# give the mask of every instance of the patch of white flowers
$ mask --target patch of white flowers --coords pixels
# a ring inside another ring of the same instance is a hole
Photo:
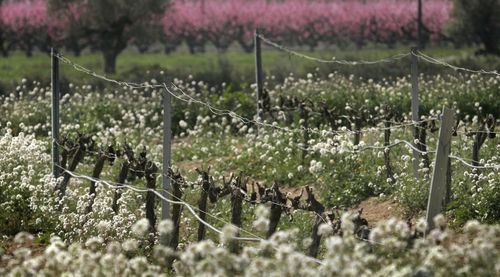
[[[42,227],[41,224],[49,225],[54,221],[55,207],[55,199],[53,194],[55,185],[55,180],[47,175],[51,170],[47,166],[50,160],[50,156],[46,152],[46,144],[34,138],[34,135],[26,135],[21,132],[16,136],[12,135],[12,129],[5,129],[3,134],[0,139],[0,234],[7,232],[26,230],[30,230]]]
[[[348,232],[351,224],[343,225],[344,237],[327,235],[326,227],[319,227],[326,236],[322,242],[325,252],[316,260],[305,255],[299,248],[295,238],[299,230],[279,231],[270,238],[259,243],[242,244],[241,250],[236,253],[210,240],[189,244],[184,250],[176,251],[166,246],[156,245],[147,255],[137,249],[141,246],[136,239],[128,239],[122,243],[110,242],[103,244],[102,238],[94,237],[83,243],[65,244],[59,237],[54,237],[41,255],[32,253],[29,249],[21,248],[16,251],[16,255],[2,257],[2,261],[7,266],[0,268],[0,275],[42,275],[49,276],[72,275],[129,276],[166,276],[174,273],[183,276],[404,276],[422,274],[437,276],[498,276],[500,269],[498,262],[500,255],[500,226],[483,225],[475,221],[468,222],[464,229],[464,234],[457,234],[446,229],[437,229],[432,232],[440,234],[417,239],[411,244],[407,244],[410,234],[407,226],[404,222],[392,219],[376,226],[369,240],[380,240],[371,244],[358,239]],[[233,226],[229,225],[223,228],[222,242],[230,242],[238,230]],[[134,226],[142,231],[147,224],[142,218]],[[33,237],[23,233],[17,236],[25,242]],[[173,260],[173,268],[168,267]]]

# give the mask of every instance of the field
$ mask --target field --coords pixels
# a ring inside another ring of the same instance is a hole
[[[254,67],[254,53],[244,53],[235,46],[222,54],[214,54],[214,49],[208,47],[206,53],[189,54],[187,47],[181,47],[174,53],[167,55],[160,52],[141,54],[131,48],[118,57],[117,65],[120,70],[112,77],[131,81],[140,82],[144,80],[145,76],[149,78],[162,78],[159,74],[161,70],[180,79],[186,79],[190,76],[197,80],[206,82],[212,86],[219,86],[224,82],[232,85],[233,89],[238,90],[255,78]],[[318,74],[325,78],[330,73],[336,71],[343,75],[348,76],[352,74],[361,77],[379,80],[383,78],[409,76],[409,63],[373,65],[369,67],[344,67],[332,64],[319,64],[292,57],[280,51],[266,47],[263,52],[264,68],[265,75],[274,75],[277,81],[282,82],[290,72],[302,77],[319,68]],[[31,57],[27,57],[21,52],[15,52],[6,58],[0,59],[0,94],[16,87],[23,78],[27,78],[31,81],[38,81],[45,85],[50,83],[50,75],[48,69],[50,65],[49,55],[37,52]],[[485,68],[491,70],[499,68],[500,59],[493,57],[477,57],[473,55],[474,50],[470,48],[455,49],[444,46],[435,46],[425,50],[428,55],[444,58],[457,65],[472,68]],[[383,49],[379,47],[373,46],[356,50],[342,49],[331,49],[317,50],[313,52],[305,51],[308,55],[328,59],[333,56],[339,59],[359,59],[374,60],[409,51],[409,48],[402,46],[391,49]],[[63,67],[61,71],[61,80],[64,88],[70,83],[81,85],[89,84],[102,87],[104,83],[73,70]],[[67,54],[72,60],[99,73],[103,69],[102,59],[99,54],[84,53],[80,58]],[[447,73],[446,69],[428,64],[422,64],[420,69],[422,73],[430,74]]]
[[[500,276],[500,56],[497,17],[500,7],[495,1],[405,0],[348,1],[196,0],[108,0],[96,1],[20,0],[0,2],[0,177],[0,276],[441,276]]]
[[[178,185],[182,201],[193,206],[207,222],[222,232],[220,236],[209,228],[201,233],[211,240],[193,244],[200,237],[198,219],[187,208],[179,210],[179,225],[163,221],[153,229],[143,219],[151,208],[159,219],[160,202],[147,204],[152,194],[123,190],[118,200],[119,210],[114,211],[116,193],[112,186],[123,183],[139,188],[161,186],[162,136],[162,88],[137,89],[110,85],[102,91],[93,86],[69,84],[61,100],[62,158],[71,173],[64,197],[51,192],[61,187],[50,178],[50,87],[24,79],[16,89],[2,97],[2,164],[2,233],[12,235],[22,230],[38,234],[32,243],[34,259],[22,250],[24,235],[18,235],[15,240],[21,250],[11,251],[14,242],[5,242],[4,248],[15,257],[5,261],[12,270],[30,270],[30,266],[20,262],[40,263],[54,275],[69,270],[83,270],[90,262],[82,259],[128,265],[121,268],[108,268],[95,265],[88,269],[105,274],[135,274],[140,271],[165,272],[173,258],[176,273],[192,275],[207,271],[213,274],[253,274],[265,267],[267,272],[289,272],[290,266],[300,264],[302,276],[314,272],[345,275],[349,269],[358,274],[412,272],[424,264],[423,272],[438,265],[438,273],[459,265],[461,259],[468,259],[467,267],[460,269],[469,274],[499,271],[488,258],[476,258],[464,251],[498,251],[498,226],[478,223],[498,224],[500,217],[496,205],[500,199],[498,158],[499,143],[488,115],[498,119],[498,80],[494,77],[465,74],[421,77],[420,84],[422,122],[418,125],[424,132],[425,155],[421,156],[420,181],[414,180],[411,163],[413,130],[410,118],[410,84],[407,77],[382,81],[356,80],[334,72],[325,78],[313,73],[303,78],[291,76],[266,89],[270,100],[265,103],[265,122],[253,121],[256,106],[254,94],[250,91],[235,91],[224,85],[213,87],[193,79],[175,80],[171,89],[173,97],[173,172],[169,175],[173,185]],[[418,234],[425,230],[424,214],[426,207],[439,126],[438,116],[443,106],[450,106],[457,110],[458,128],[452,143],[451,155],[471,161],[475,140],[488,129],[492,132],[480,147],[480,165],[486,169],[473,169],[459,160],[451,159],[451,189],[445,219],[437,219],[436,224],[442,227],[423,239]],[[177,231],[178,241],[173,250],[156,244],[163,233],[170,234],[172,228]],[[319,229],[319,239],[344,233],[342,240],[337,235],[324,239],[311,260],[301,258],[318,238],[311,230],[314,226]],[[234,236],[259,238],[270,236],[269,226],[275,227],[270,241],[240,242]],[[223,223],[235,220],[235,202],[240,204],[240,231]],[[63,265],[50,269],[48,255],[61,255]],[[120,181],[120,172],[127,161],[132,163],[128,177]],[[445,250],[446,261],[421,253]],[[322,224],[317,215],[322,209],[334,225]],[[360,255],[373,257],[356,265],[352,264]],[[35,253],[39,246],[50,242],[43,253]],[[159,237],[143,236],[152,229]],[[88,258],[74,259],[82,250]],[[212,241],[223,243],[227,248],[218,248]],[[96,176],[99,161],[106,161]],[[201,199],[212,200],[203,208]],[[351,264],[342,271],[336,265]],[[236,202],[234,193],[244,192]],[[259,193],[258,185],[268,189]],[[396,258],[401,266],[392,266]],[[359,207],[365,207],[361,214],[357,213]],[[72,68],[62,66],[70,74]],[[135,153],[133,160],[127,151]],[[329,113],[321,112],[327,106]],[[394,216],[399,219],[385,221]]]

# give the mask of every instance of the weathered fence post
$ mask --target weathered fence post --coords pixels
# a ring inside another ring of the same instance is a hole
[[[151,236],[152,233],[153,235],[156,231],[155,227],[156,223],[155,206],[155,193],[149,190],[146,194],[146,217],[149,222],[149,227],[150,241],[152,245],[154,242],[154,236]],[[156,165],[152,161],[148,161],[145,168],[145,177],[146,181],[147,189],[152,190],[156,190],[156,180],[155,176],[154,176],[158,169]]]
[[[263,104],[262,100],[263,90],[263,77],[262,66],[261,45],[260,30],[256,29],[254,34],[255,56],[255,69],[257,89],[256,91],[257,111],[257,117],[259,121],[263,119]],[[259,125],[257,125],[256,128],[258,136],[259,130]]]
[[[52,117],[51,115],[52,123],[52,169],[53,175],[56,179],[60,176],[60,172],[59,147],[59,122],[60,124],[59,114],[60,86],[59,81],[59,60],[57,56],[58,52],[55,48],[51,48],[51,59],[52,65],[51,70],[52,98]]]
[[[171,140],[172,136],[171,123],[171,112],[172,108],[171,103],[171,94],[165,89],[163,96],[163,158],[162,181],[162,194],[165,198],[169,199],[170,183],[170,179],[168,173],[171,163]],[[168,201],[162,201],[162,209],[161,216],[162,220],[170,218],[170,209]]]
[[[419,109],[418,86],[418,60],[416,54],[415,55],[416,48],[412,48],[411,51],[411,101],[412,121],[414,125],[413,128],[413,136],[414,140],[419,140]],[[419,153],[413,148],[413,169],[415,178],[418,179],[420,178],[419,169]],[[412,145],[418,149],[418,145],[413,140]]]
[[[428,200],[426,220],[428,225],[428,230],[432,229],[434,226],[433,218],[442,211],[446,190],[447,169],[449,162],[448,163],[451,147],[451,141],[455,114],[454,110],[444,108],[443,111],[439,136],[433,173]]]

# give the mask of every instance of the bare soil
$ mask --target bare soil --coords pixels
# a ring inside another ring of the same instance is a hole
[[[363,201],[355,207],[350,210],[353,211],[357,211],[363,208],[362,217],[367,220],[370,228],[375,226],[379,222],[387,220],[391,218],[395,218],[403,220],[405,219],[401,208],[398,204],[391,200],[387,200],[374,197],[372,197]]]
[[[31,250],[31,255],[33,257],[42,255],[46,247],[45,245],[35,242],[25,242],[20,244],[16,243],[11,239],[3,241],[0,241],[0,248],[4,251],[0,256],[0,268],[4,268],[7,267],[9,261],[9,257],[12,257],[17,249],[23,248],[27,248]]]

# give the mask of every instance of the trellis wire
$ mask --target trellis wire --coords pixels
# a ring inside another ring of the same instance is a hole
[[[500,74],[496,71],[488,71],[483,69],[477,70],[470,69],[456,66],[450,64],[442,60],[437,59],[424,54],[423,53],[419,51],[415,51],[415,53],[414,54],[423,60],[430,63],[447,67],[452,69],[456,71],[462,71],[470,73],[483,74],[489,75],[500,76]]]
[[[290,132],[305,131],[318,134],[322,136],[328,135],[355,134],[356,131],[347,130],[343,131],[325,131],[327,130],[319,131],[314,129],[301,127],[299,128],[285,128],[272,124],[266,122],[253,119],[249,119],[239,115],[233,111],[229,110],[221,109],[215,107],[210,104],[194,98],[186,93],[172,82],[171,85],[189,99],[185,99],[174,93],[169,89],[166,83],[154,85],[146,82],[138,84],[139,83],[133,83],[112,79],[102,75],[100,75],[84,67],[73,62],[60,54],[55,57],[57,57],[67,64],[71,66],[76,70],[102,80],[131,88],[131,89],[150,88],[165,88],[167,92],[177,99],[184,102],[194,102],[202,105],[208,108],[213,114],[219,115],[226,115],[236,119],[246,124],[251,123],[261,126],[271,128],[285,132]],[[389,128],[393,129],[409,126],[417,124],[416,122],[411,122],[398,125],[394,125]],[[386,130],[385,126],[380,128],[371,128],[370,131],[381,130]],[[435,119],[426,119],[418,122],[430,121]]]
[[[68,170],[60,166],[59,168],[68,174],[75,178],[80,179],[85,179],[91,181],[96,182],[96,184],[104,184],[109,187],[115,189],[120,189],[125,188],[129,189],[134,192],[142,193],[147,192],[151,192],[164,201],[166,201],[172,204],[179,204],[187,207],[191,214],[199,221],[213,231],[219,235],[223,233],[223,232],[207,222],[201,219],[194,210],[195,208],[188,203],[181,200],[182,201],[171,200],[167,198],[163,197],[161,193],[156,190],[150,189],[143,189],[128,185],[124,184],[117,184],[114,182],[107,181],[100,179],[95,178],[85,175],[75,173]],[[254,238],[246,237],[233,237],[232,239],[241,241],[252,242],[261,242],[266,240],[259,236],[252,234]],[[321,260],[311,257],[305,255],[303,256],[321,265],[325,264]],[[249,231],[245,231],[240,227],[234,226],[240,230],[251,234]],[[218,220],[222,221],[223,220],[213,215],[210,215]],[[204,212],[208,215],[210,213]]]
[[[292,55],[309,60],[321,63],[331,63],[336,64],[353,66],[360,65],[369,65],[381,63],[385,63],[397,61],[402,59],[411,55],[410,52],[398,54],[388,58],[370,61],[361,60],[357,61],[339,60],[331,59],[333,60],[327,60],[315,57],[310,56],[297,52],[286,47],[276,43],[272,41],[260,34],[259,33],[259,38],[267,44]]]
[[[266,43],[271,46],[295,56],[309,60],[321,63],[332,63],[336,64],[353,66],[360,65],[369,65],[382,63],[386,63],[398,61],[404,58],[413,54],[414,55],[429,63],[444,66],[452,69],[456,71],[462,71],[470,73],[483,74],[489,75],[500,76],[500,74],[496,71],[491,71],[483,69],[476,70],[452,65],[442,60],[437,59],[427,55],[417,50],[412,52],[402,53],[387,58],[376,60],[370,61],[360,60],[356,61],[342,60],[327,60],[319,58],[306,55],[293,50],[289,48],[272,41],[259,33],[259,38]]]
[[[466,159],[450,154],[449,157],[450,158],[457,160],[463,164],[464,165],[474,169],[491,169],[500,170],[500,164],[487,164],[483,166],[475,166],[472,164],[466,161]]]
[[[173,83],[171,83],[173,87],[181,92],[184,96],[188,97],[188,100],[185,99],[172,92],[165,83],[158,85],[154,85],[147,83],[133,83],[112,79],[94,72],[80,65],[73,62],[62,55],[58,53],[55,56],[65,63],[71,65],[74,69],[105,81],[128,87],[133,89],[144,88],[165,88],[166,91],[177,99],[186,102],[194,102],[202,105],[208,108],[213,114],[220,115],[226,115],[239,120],[244,123],[251,123],[275,129],[286,132],[301,131],[306,131],[322,135],[327,134],[331,134],[335,135],[344,134],[353,134],[357,132],[349,130],[345,131],[320,131],[309,128],[297,128],[293,129],[281,127],[277,125],[246,118],[235,113],[234,111],[221,109],[214,107],[210,104],[194,98],[186,93]],[[422,154],[432,153],[432,151],[425,152],[418,149],[410,143],[406,141],[401,141],[391,145],[383,147],[371,146],[367,146],[351,152],[357,152],[372,149],[381,149],[390,148],[399,144],[404,143],[414,150]],[[414,54],[419,56],[435,63],[453,67],[455,67],[444,62],[436,60],[417,51]],[[450,156],[450,157],[458,160],[466,165],[476,168],[496,168],[494,167],[489,167],[473,166],[469,164],[461,158],[454,156]],[[418,124],[418,122],[409,123],[391,126],[390,129],[394,129]],[[494,74],[499,75],[495,72],[481,71],[469,71],[475,73]],[[389,129],[384,127],[385,128],[371,128],[371,131]],[[436,119],[432,118],[420,121],[419,122],[431,121]],[[465,68],[460,68],[456,67],[457,69],[466,70]],[[264,41],[268,40],[260,35]]]

